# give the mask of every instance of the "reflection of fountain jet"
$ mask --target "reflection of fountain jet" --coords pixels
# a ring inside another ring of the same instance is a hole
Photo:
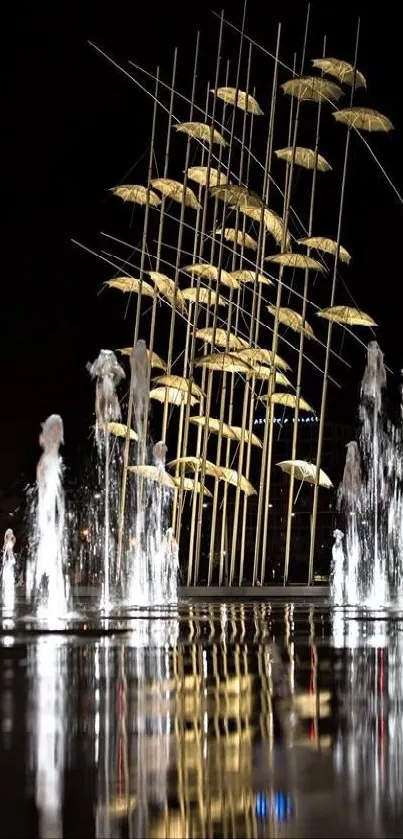
[[[400,836],[403,814],[403,648],[402,623],[385,622],[385,626],[377,627],[377,621],[368,622],[355,633],[354,647],[349,647],[351,634],[346,630],[343,682],[339,687],[339,699],[341,703],[341,730],[336,744],[335,759],[338,771],[346,783],[346,806],[362,808],[364,816],[377,827],[377,836]]]
[[[29,560],[27,572],[27,594],[41,614],[51,617],[64,617],[67,611],[68,599],[68,584],[66,572],[65,541],[65,504],[62,477],[63,463],[58,451],[63,443],[63,422],[59,415],[54,414],[48,417],[43,425],[39,441],[43,451],[37,466],[37,501],[33,511],[34,519],[34,536],[33,555]]]
[[[64,766],[66,693],[65,678],[66,659],[64,646],[60,639],[50,636],[41,638],[32,652],[30,696],[30,715],[32,731],[32,753],[35,775],[36,803],[39,815],[39,839],[59,839],[63,836],[62,817],[63,783]]]
[[[376,607],[399,602],[403,596],[403,442],[402,425],[395,427],[386,419],[383,404],[383,393],[386,383],[386,373],[381,350],[376,342],[371,342],[368,347],[368,359],[362,382],[359,414],[361,426],[358,444],[350,443],[347,448],[346,465],[339,493],[340,505],[346,517],[346,568],[345,603],[353,605],[361,604]]]
[[[104,508],[103,581],[102,601],[104,608],[110,607],[110,592],[111,582],[116,583],[116,571],[115,567],[116,553],[116,545],[113,540],[111,530],[116,534],[116,522],[111,526],[111,515],[116,518],[118,509],[118,453],[115,447],[111,457],[109,423],[119,420],[121,415],[119,400],[116,391],[117,385],[125,376],[124,370],[119,364],[114,353],[109,350],[101,350],[96,360],[87,366],[90,376],[96,380],[95,397],[96,435],[100,470],[103,474],[104,492]]]
[[[14,550],[16,539],[12,529],[8,528],[5,533],[4,539],[2,563],[2,596],[3,608],[7,611],[13,611],[15,599],[15,566],[16,562],[15,557]]]

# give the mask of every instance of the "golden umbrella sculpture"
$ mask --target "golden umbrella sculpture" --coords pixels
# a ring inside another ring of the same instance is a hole
[[[322,273],[326,271],[326,268],[316,260],[309,256],[297,253],[280,253],[265,258],[265,261],[276,263],[285,267],[300,268],[307,270],[315,270]]]
[[[216,143],[222,146],[227,146],[228,144],[220,132],[208,124],[199,122],[189,122],[185,123],[180,123],[173,126],[176,131],[184,133],[193,138],[196,138],[206,142],[211,142]]]
[[[281,393],[273,393],[269,400],[274,404],[277,404],[294,409],[295,409],[297,403],[297,399],[296,395],[287,393]],[[301,397],[299,397],[298,402],[299,410],[301,410],[312,413],[315,413],[314,409]],[[263,400],[268,400],[268,395],[262,397]]]
[[[223,352],[225,353],[215,353],[199,357],[200,358],[195,359],[195,367],[205,367],[210,370],[221,372],[236,373],[253,376],[254,368],[247,362],[239,358],[236,354]]]
[[[182,487],[184,491],[191,491],[197,493],[201,493],[201,483],[190,478],[173,477],[173,480],[177,488],[180,488],[182,481],[184,486]],[[213,497],[211,492],[204,485],[203,492],[206,497]]]
[[[151,367],[158,368],[167,371],[167,365],[165,361],[156,353],[148,349],[147,352],[148,357]],[[133,347],[127,347],[116,350],[123,355],[127,356],[131,355],[133,351]]]
[[[297,244],[322,251],[323,252],[328,253],[332,255],[336,255],[337,249],[337,242],[327,237],[312,237],[308,237],[297,240]],[[339,257],[340,261],[349,264],[351,256],[345,248],[339,245]]]
[[[392,123],[387,117],[376,110],[362,107],[352,107],[333,112],[333,117],[339,122],[358,130],[363,130],[371,132],[390,132],[394,127]]]
[[[118,277],[104,282],[107,287],[119,290],[124,293],[135,293],[139,294],[141,289],[141,293],[143,296],[154,297],[154,291],[151,285],[144,281],[141,283],[137,278],[122,277]]]
[[[165,298],[181,313],[187,315],[187,310],[185,300],[181,291],[178,287],[175,287],[175,282],[160,272],[152,271],[148,273],[155,285],[161,296]]]
[[[281,85],[283,92],[289,95],[294,96],[301,101],[313,101],[317,102],[328,101],[338,101],[343,94],[342,89],[335,83],[323,78],[315,76],[305,76],[291,79]]]
[[[242,213],[256,222],[260,223],[263,219],[263,224],[267,232],[271,234],[278,245],[281,247],[283,242],[284,234],[284,226],[283,219],[276,213],[272,210],[265,208],[262,216],[262,209],[249,206],[239,208]],[[291,237],[289,232],[286,232],[286,242],[285,246],[287,251],[291,249]]]
[[[164,178],[157,178],[149,182],[157,191],[161,192],[164,196],[180,203],[184,203],[188,207],[195,210],[201,209],[201,205],[197,199],[195,194],[191,188],[175,180]]]
[[[338,79],[339,82],[344,83],[352,87],[354,84],[354,88],[367,87],[366,80],[362,73],[358,70],[354,70],[354,66],[347,62],[336,58],[320,58],[318,59],[313,59],[312,62],[313,67],[320,70],[326,75],[330,75]]]
[[[209,432],[219,434],[221,430],[222,437],[240,442],[242,433],[242,427],[235,426],[231,426],[224,422],[220,422],[218,418],[200,416],[189,417],[189,422],[203,428],[207,426]],[[244,442],[248,443],[250,438],[250,443],[262,449],[262,443],[259,437],[253,433],[251,434],[246,430],[244,430]]]
[[[206,327],[196,331],[196,337],[208,343],[211,343],[219,347],[228,348],[235,351],[241,350],[247,348],[249,346],[247,341],[221,328]]]
[[[261,209],[265,206],[263,200],[255,193],[240,185],[235,185],[230,184],[223,186],[209,187],[210,194],[215,198],[227,202],[228,206],[240,209],[248,208],[253,209]]]
[[[158,401],[162,403],[166,401],[171,405],[178,406],[186,405],[189,399],[191,407],[195,405],[201,400],[191,394],[189,398],[188,390],[185,391],[181,389],[173,387],[160,386],[152,389],[149,394],[150,399]]]
[[[187,169],[187,177],[200,185],[205,186],[207,185],[207,178],[208,180],[209,186],[225,185],[229,182],[227,176],[222,172],[212,167],[197,166],[195,167],[191,167]]]
[[[116,196],[127,202],[137,203],[141,205],[147,204],[152,207],[156,207],[161,204],[161,200],[159,196],[149,188],[142,185],[131,185],[127,184],[113,187],[110,191]]]
[[[233,228],[218,228],[215,232],[217,236],[222,234],[227,241],[235,242],[239,245],[253,250],[257,250],[257,243],[255,239],[248,234],[237,230]]]
[[[201,277],[201,278],[215,281],[220,281],[225,286],[237,290],[240,286],[238,282],[232,278],[229,272],[219,268],[210,263],[193,263],[195,264],[184,266],[181,270],[183,271]]]
[[[178,458],[168,463],[169,467],[173,468],[177,466],[182,466],[195,472],[202,471],[203,467],[206,474],[218,480],[222,480],[235,486],[239,483],[241,489],[247,496],[257,494],[251,483],[243,476],[239,476],[237,472],[230,468],[220,466],[200,457],[187,456]]]
[[[158,387],[162,386],[170,388],[171,387],[188,393],[190,387],[191,395],[200,400],[206,396],[203,391],[193,380],[190,384],[190,379],[176,375],[164,375],[155,377],[154,382]]]
[[[315,313],[318,316],[337,323],[353,326],[360,326],[373,327],[377,326],[376,322],[366,313],[356,308],[347,306],[335,306],[331,307],[327,307]]]
[[[172,489],[176,488],[174,480],[165,470],[153,465],[134,465],[128,467],[128,471],[143,478],[159,483],[165,487]]]
[[[119,422],[113,422],[111,421],[100,425],[104,429],[115,436],[119,437],[126,438],[127,434],[127,425]],[[137,433],[132,429],[130,429],[130,440],[134,441],[138,439]]]
[[[252,363],[253,373],[249,375],[259,380],[265,381],[269,381],[271,377],[272,373],[271,367],[266,366],[258,362]],[[291,381],[287,378],[283,372],[276,370],[275,373],[275,384],[284,387],[293,387]]]
[[[315,339],[315,335],[312,328],[308,322],[302,318],[301,314],[287,307],[280,307],[278,310],[278,319],[280,323],[289,327],[293,330],[299,333],[303,331],[306,337],[310,339]],[[275,318],[277,309],[273,305],[268,305],[267,309]]]
[[[242,110],[252,114],[256,116],[263,115],[263,112],[255,98],[248,93],[231,87],[221,87],[216,89],[212,89],[211,93],[215,95],[224,102],[235,106]]]
[[[272,280],[259,273],[256,275],[256,271],[252,270],[244,269],[238,269],[230,272],[230,276],[238,282],[241,283],[254,283],[257,277],[257,281],[259,284],[270,285],[274,284]]]
[[[258,348],[248,347],[245,349],[239,350],[237,353],[238,357],[244,359],[250,363],[255,364],[259,362],[264,364],[271,365],[274,357],[274,366],[284,370],[291,370],[290,366],[277,354],[273,355],[272,351],[264,348]]]
[[[325,158],[319,154],[316,155],[315,151],[309,148],[296,146],[295,149],[291,146],[282,149],[276,150],[275,153],[278,158],[291,164],[294,156],[294,163],[302,167],[310,170],[316,168],[317,170],[322,172],[331,171],[332,168]]]
[[[227,306],[228,302],[225,298],[213,291],[206,288],[198,287],[200,288],[190,287],[183,290],[183,297],[188,301],[194,303],[198,301],[203,305],[209,305],[213,306],[217,304],[219,306]]]
[[[312,484],[316,483],[317,468],[316,464],[311,463],[301,460],[287,460],[277,463],[276,465],[281,468],[284,473],[289,474],[294,470],[294,475],[297,480],[304,481]],[[324,471],[320,468],[319,475],[319,485],[330,490],[333,486],[333,485],[330,479]]]

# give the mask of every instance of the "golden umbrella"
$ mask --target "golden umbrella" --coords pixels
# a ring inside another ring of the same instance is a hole
[[[155,378],[154,381],[157,386],[163,386],[170,387],[187,392],[189,391],[189,386],[190,384],[190,391],[193,396],[199,399],[204,398],[205,395],[203,391],[193,380],[191,384],[189,379],[176,375],[163,375]]]
[[[270,379],[272,372],[270,367],[257,363],[253,363],[253,377],[264,381],[268,381]],[[285,387],[292,387],[291,381],[287,378],[283,372],[276,370],[275,373],[275,384]]]
[[[312,76],[304,76],[291,79],[281,85],[283,92],[295,97],[301,101],[313,101],[317,102],[328,101],[338,101],[343,94],[342,89],[336,84],[320,77]]]
[[[147,349],[147,353],[148,357],[151,367],[159,368],[166,371],[167,367],[166,363],[158,354]],[[130,356],[133,351],[133,347],[128,347],[116,350],[123,355]]]
[[[294,152],[294,148],[292,146],[277,150],[274,152],[278,158],[291,164],[293,157],[295,164],[307,169],[316,169],[323,172],[330,171],[332,168],[325,158],[321,154],[316,155],[315,151],[309,148],[297,146],[295,148],[295,155]]]
[[[240,246],[242,246],[253,250],[257,250],[257,242],[251,236],[246,233],[237,230],[233,228],[219,228],[215,231],[217,235],[223,234],[225,239],[228,241],[236,242]]]
[[[114,187],[110,190],[115,196],[120,197],[123,201],[128,202],[137,203],[141,205],[147,204],[152,207],[156,207],[161,204],[161,200],[159,196],[149,188],[142,185],[130,185],[123,185]]]
[[[273,355],[272,351],[264,348],[258,348],[248,347],[237,352],[238,357],[242,358],[253,364],[259,362],[270,365],[273,363]],[[274,366],[286,370],[291,370],[290,366],[278,355],[274,354]]]
[[[280,253],[265,258],[265,261],[272,262],[286,267],[299,268],[307,270],[315,270],[319,272],[323,272],[326,271],[325,267],[316,260],[309,256],[297,253]]]
[[[110,288],[114,288],[124,293],[140,293],[140,286],[141,284],[141,293],[143,296],[154,297],[154,290],[148,283],[144,281],[140,284],[138,279],[126,277],[118,277],[114,279],[106,281],[105,284]]]
[[[297,240],[297,244],[319,250],[332,255],[336,255],[337,249],[337,242],[327,237],[308,237]],[[349,263],[351,259],[351,256],[345,248],[340,245],[339,248],[339,258],[341,262]]]
[[[248,347],[248,342],[244,339],[237,336],[221,328],[206,327],[196,331],[196,337],[208,343],[213,343],[217,346],[226,348],[228,346],[230,350],[240,350]]]
[[[164,196],[180,203],[184,203],[186,206],[196,210],[201,209],[201,205],[197,199],[192,189],[175,180],[164,178],[157,178],[150,181],[151,185],[158,191],[162,193]]]
[[[220,186],[210,187],[210,192],[213,197],[227,202],[228,206],[235,207],[239,209],[245,208],[260,209],[264,206],[263,200],[255,193],[247,189],[249,188],[239,185],[235,185],[229,184],[225,186]]]
[[[301,460],[287,460],[277,463],[276,465],[281,468],[284,473],[289,474],[293,471],[294,475],[297,480],[305,481],[312,484],[316,483],[317,468],[316,464],[311,463]],[[330,479],[324,471],[320,468],[319,475],[319,485],[330,490],[333,486],[333,485]]]
[[[191,287],[183,290],[183,297],[190,302],[195,303],[198,301],[204,305],[213,305],[226,306],[228,305],[228,301],[220,295],[213,291],[205,288],[199,288]]]
[[[204,470],[206,474],[211,476],[218,480],[223,480],[237,487],[240,482],[240,488],[244,491],[246,495],[250,495],[257,494],[250,482],[243,476],[239,476],[236,471],[227,467],[222,467],[200,457],[189,457],[181,457],[168,464],[171,468],[182,465],[186,468],[195,471],[201,471],[204,464]]]
[[[261,284],[268,285],[272,285],[273,284],[272,280],[259,273],[257,274],[255,270],[241,269],[230,272],[230,276],[235,280],[240,283],[254,283],[257,277],[257,282]]]
[[[282,218],[275,212],[266,208],[264,209],[262,215],[262,209],[253,207],[246,206],[239,208],[242,213],[256,222],[260,223],[262,221],[265,228],[273,237],[276,242],[279,246],[282,246],[284,235],[284,224]],[[286,234],[286,250],[291,250],[291,237],[288,231]]]
[[[373,109],[361,107],[352,107],[333,112],[333,115],[337,122],[345,124],[358,130],[365,130],[371,132],[388,132],[394,128],[392,122],[384,115]]]
[[[240,359],[236,354],[228,353],[215,353],[199,357],[195,361],[195,367],[206,367],[206,368],[214,371],[236,373],[243,373],[247,375],[253,375],[254,369],[251,365],[244,360]]]
[[[250,432],[244,428],[236,426],[230,426],[232,432],[236,441],[241,442],[243,434],[243,440],[246,445],[248,443],[262,449],[263,445],[261,439],[254,434]]]
[[[294,409],[297,404],[297,399],[296,395],[287,393],[273,393],[269,400],[273,403],[277,404]],[[312,413],[315,413],[314,409],[301,397],[299,397],[298,402],[299,410],[301,410]],[[267,395],[262,397],[262,399],[267,401],[269,397]]]
[[[101,425],[101,427],[109,432],[115,436],[126,438],[127,434],[127,425],[119,422],[108,422]],[[130,440],[137,440],[138,436],[136,432],[132,429],[130,429]]]
[[[255,98],[248,93],[231,87],[219,87],[221,88],[211,90],[211,93],[215,95],[224,102],[235,106],[242,110],[252,114],[256,116],[264,114]]]
[[[182,481],[182,487],[184,491],[192,491],[197,493],[201,493],[201,483],[190,478],[184,477],[172,477],[176,487],[180,488]],[[203,492],[206,497],[212,497],[212,493],[204,485]]]
[[[227,142],[226,141],[219,131],[205,123],[196,122],[177,123],[174,127],[176,131],[186,133],[189,137],[200,139],[206,142],[211,142],[216,143],[222,146],[226,146]]]
[[[187,405],[188,398],[192,407],[200,401],[197,397],[190,395],[190,398],[187,391],[173,387],[160,386],[152,389],[149,394],[149,398],[165,404],[165,401],[175,406]]]
[[[143,478],[159,483],[168,488],[175,489],[176,487],[174,480],[165,470],[153,465],[134,465],[128,467],[128,471]]]
[[[287,307],[280,307],[278,310],[278,316],[279,322],[289,327],[297,332],[303,331],[307,338],[316,339],[312,328],[307,321],[302,318],[301,314]],[[276,307],[269,305],[266,307],[270,313],[275,317],[276,315]]]
[[[317,316],[342,324],[353,326],[363,326],[372,327],[377,326],[376,322],[366,313],[356,308],[348,306],[334,306],[332,307],[328,307],[316,312]]]
[[[202,278],[221,282],[224,285],[230,288],[238,289],[240,284],[236,282],[227,271],[218,268],[210,263],[196,263],[184,267],[180,270],[193,274]]]
[[[207,186],[207,178],[210,186],[225,185],[229,182],[227,176],[222,172],[212,167],[202,166],[195,166],[187,169],[187,178],[203,186]]]
[[[222,436],[230,440],[241,441],[242,427],[231,426],[226,423],[222,422],[217,418],[201,416],[189,417],[189,422],[204,428],[207,426],[209,432],[218,434],[221,432]],[[250,437],[252,445],[262,448],[261,440],[254,434],[250,435],[248,431],[244,430],[244,442],[248,443]]]
[[[353,66],[347,62],[336,58],[321,58],[317,59],[313,59],[312,64],[314,68],[321,70],[324,74],[332,76],[342,83],[359,88],[361,87],[366,88],[366,80],[362,73],[357,70],[354,70]]]
[[[183,314],[187,314],[187,310],[184,297],[179,288],[175,287],[175,282],[160,272],[151,271],[147,273],[155,284],[160,294],[170,302],[177,310]]]

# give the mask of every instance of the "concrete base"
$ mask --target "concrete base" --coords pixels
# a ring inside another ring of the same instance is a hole
[[[291,585],[289,586],[267,586],[263,587],[257,586],[228,587],[220,586],[204,586],[188,587],[180,586],[178,593],[180,598],[209,599],[221,599],[219,600],[236,599],[271,600],[279,598],[289,600],[300,600],[323,599],[329,597],[329,587],[326,585],[309,586],[299,585]]]

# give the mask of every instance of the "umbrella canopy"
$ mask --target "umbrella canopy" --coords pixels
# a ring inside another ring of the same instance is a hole
[[[316,169],[323,172],[330,171],[332,168],[325,158],[313,150],[312,149],[298,146],[294,147],[291,146],[275,151],[276,156],[280,159],[284,160],[289,163],[291,163],[294,156],[294,162],[295,164],[307,169]]]
[[[324,74],[332,76],[342,83],[358,88],[362,87],[367,88],[366,80],[362,73],[356,69],[352,65],[345,61],[335,58],[321,58],[317,59],[313,59],[312,64],[314,68],[321,70]]]
[[[192,180],[199,184],[199,185],[206,186],[208,181],[209,186],[225,185],[229,182],[227,176],[222,172],[212,167],[198,166],[187,168],[187,175],[188,179]]]
[[[156,207],[161,204],[161,200],[159,196],[149,188],[142,185],[131,185],[127,184],[114,187],[109,191],[126,202],[136,203],[141,205],[145,205],[147,204],[152,207]]]
[[[317,102],[330,101],[338,101],[343,94],[342,89],[336,84],[323,78],[315,76],[305,76],[291,79],[281,85],[283,92],[289,95],[294,96],[301,101],[313,101]]]
[[[255,98],[248,93],[231,87],[221,87],[216,89],[212,89],[211,93],[216,95],[220,99],[226,103],[234,105],[240,109],[256,116],[263,115],[263,112]]]
[[[337,242],[329,238],[323,237],[306,237],[297,241],[298,244],[325,252],[335,256],[337,252]],[[339,258],[341,262],[350,263],[351,257],[346,249],[339,245]]]
[[[180,203],[184,203],[188,207],[196,210],[201,209],[201,205],[190,187],[184,185],[178,181],[166,178],[158,178],[152,180],[150,182],[154,189],[160,192],[166,197]]]
[[[134,465],[128,467],[128,471],[140,477],[153,481],[171,489],[175,489],[176,487],[174,480],[165,470],[153,465]]]
[[[390,132],[394,127],[392,123],[386,116],[375,110],[362,107],[352,107],[341,110],[335,111],[333,115],[337,122],[345,124],[358,130],[363,130],[371,132]]]
[[[174,125],[174,129],[180,133],[184,133],[193,138],[201,139],[206,142],[210,142],[218,144],[222,146],[226,146],[227,142],[218,130],[207,124],[199,122],[187,122],[185,123],[181,123]]]
[[[119,290],[124,293],[141,293],[143,296],[154,297],[154,290],[144,279],[141,284],[139,279],[126,277],[118,277],[104,282],[107,287]]]
[[[296,479],[301,481],[305,481],[312,484],[316,484],[317,468],[316,464],[311,463],[301,460],[287,460],[275,464],[279,467],[287,474],[291,474],[293,472]],[[319,486],[329,489],[333,487],[333,485],[330,479],[324,471],[320,468],[319,475]]]
[[[373,327],[378,325],[376,323],[371,317],[361,310],[353,307],[345,306],[334,306],[325,308],[317,312],[317,316],[324,318],[328,320],[342,324],[356,326],[362,326]]]
[[[148,273],[162,297],[163,297],[180,312],[183,314],[187,314],[187,310],[185,300],[181,291],[176,285],[174,281],[169,278],[165,275],[159,272],[152,271]]]
[[[278,312],[278,318],[279,322],[295,331],[300,333],[303,332],[306,337],[310,339],[316,339],[312,328],[307,321],[302,318],[301,314],[290,308],[286,307],[279,307]],[[273,305],[268,305],[267,309],[275,318],[277,309]]]

